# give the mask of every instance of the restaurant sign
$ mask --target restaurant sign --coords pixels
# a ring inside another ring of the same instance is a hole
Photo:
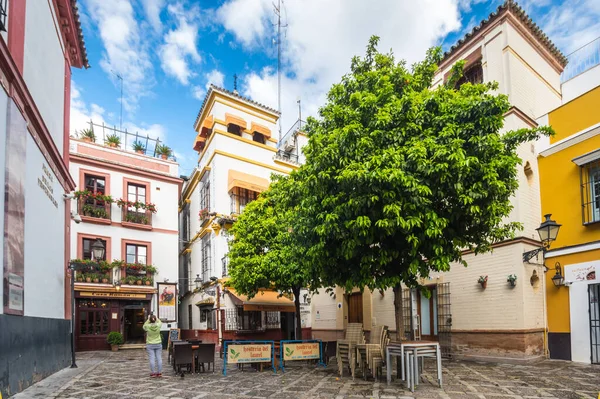
[[[237,345],[233,344],[227,346],[227,363],[248,363],[267,362],[271,362],[272,358],[272,345],[268,344],[243,344]]]
[[[100,297],[119,298],[140,299],[146,299],[146,294],[131,293],[109,292],[81,292],[78,294],[82,297]]]
[[[283,345],[283,360],[287,361],[292,360],[320,359],[320,346],[318,342],[302,343],[289,343],[285,342]]]

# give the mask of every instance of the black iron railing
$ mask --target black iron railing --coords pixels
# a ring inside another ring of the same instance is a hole
[[[78,213],[83,216],[96,218],[100,219],[111,220],[111,203],[106,202],[98,200],[82,199],[84,198],[78,200]]]
[[[145,210],[140,210],[130,209],[126,206],[122,206],[122,221],[125,222],[142,225],[152,226],[152,212]]]

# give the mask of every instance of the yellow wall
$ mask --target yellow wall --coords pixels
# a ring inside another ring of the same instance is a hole
[[[552,250],[568,246],[578,245],[600,240],[600,222],[583,226],[580,171],[580,167],[573,163],[572,159],[600,148],[600,136],[595,136],[546,157],[540,156],[538,160],[540,179],[540,189],[542,214],[551,213],[553,219],[562,225],[556,241],[551,246]],[[564,267],[568,265],[596,260],[600,259],[600,250],[595,250],[545,259],[545,265],[551,269],[545,274],[548,323],[548,332],[570,332],[569,287],[555,287],[552,281],[555,271],[554,267],[557,261],[561,264],[564,273]],[[600,102],[600,87],[588,92],[555,110],[549,114],[549,122],[556,133],[551,143],[564,139],[600,122],[600,113],[598,109]]]
[[[549,114],[549,124],[554,128],[556,135],[550,139],[551,144],[587,128],[600,122],[600,86],[567,103]]]
[[[549,332],[570,332],[569,288],[564,286],[556,287],[551,280],[555,273],[554,265],[559,262],[562,268],[563,277],[565,266],[579,263],[593,261],[600,259],[600,250],[590,251],[550,258],[546,259],[545,263],[550,269],[546,274],[546,287],[548,326]]]

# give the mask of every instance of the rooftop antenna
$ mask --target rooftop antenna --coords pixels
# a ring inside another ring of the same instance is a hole
[[[235,74],[233,75],[234,81],[234,88],[233,92],[236,94],[238,94],[237,87],[237,78],[238,78],[237,74]]]
[[[277,63],[278,85],[278,110],[280,114],[280,117],[278,122],[279,126],[279,142],[282,138],[281,113],[281,27],[287,27],[287,24],[282,26],[281,21],[281,8],[282,0],[278,0],[276,5],[273,3],[274,8],[277,19]]]
[[[111,71],[120,81],[120,129],[118,130],[122,130],[122,117],[123,99],[123,79],[121,75],[120,74],[113,71]]]
[[[301,115],[301,99],[298,95],[297,99],[298,109],[298,114],[299,116],[298,121],[298,125],[299,123],[298,129],[301,129],[302,118]]]

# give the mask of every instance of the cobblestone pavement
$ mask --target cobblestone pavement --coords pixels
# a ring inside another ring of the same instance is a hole
[[[413,393],[405,389],[402,382],[395,381],[389,386],[383,381],[364,381],[361,377],[354,380],[349,377],[338,378],[334,361],[327,368],[310,366],[305,363],[293,363],[286,365],[286,373],[269,371],[239,370],[229,365],[227,377],[221,374],[222,361],[217,358],[215,374],[211,372],[192,375],[186,374],[184,378],[176,376],[166,361],[166,353],[163,353],[164,374],[162,379],[149,378],[146,352],[138,349],[114,353],[108,352],[83,353],[79,355],[79,359],[102,358],[100,362],[72,379],[49,397],[74,399],[95,398],[109,399],[118,398],[183,398],[187,399],[198,398],[224,399],[237,398],[336,398],[446,398],[457,399],[558,398],[562,399],[581,398],[598,398],[600,387],[600,367],[560,361],[546,361],[531,365],[516,365],[451,361],[443,362],[443,390],[435,385],[435,373],[433,361],[427,366],[422,381]]]

